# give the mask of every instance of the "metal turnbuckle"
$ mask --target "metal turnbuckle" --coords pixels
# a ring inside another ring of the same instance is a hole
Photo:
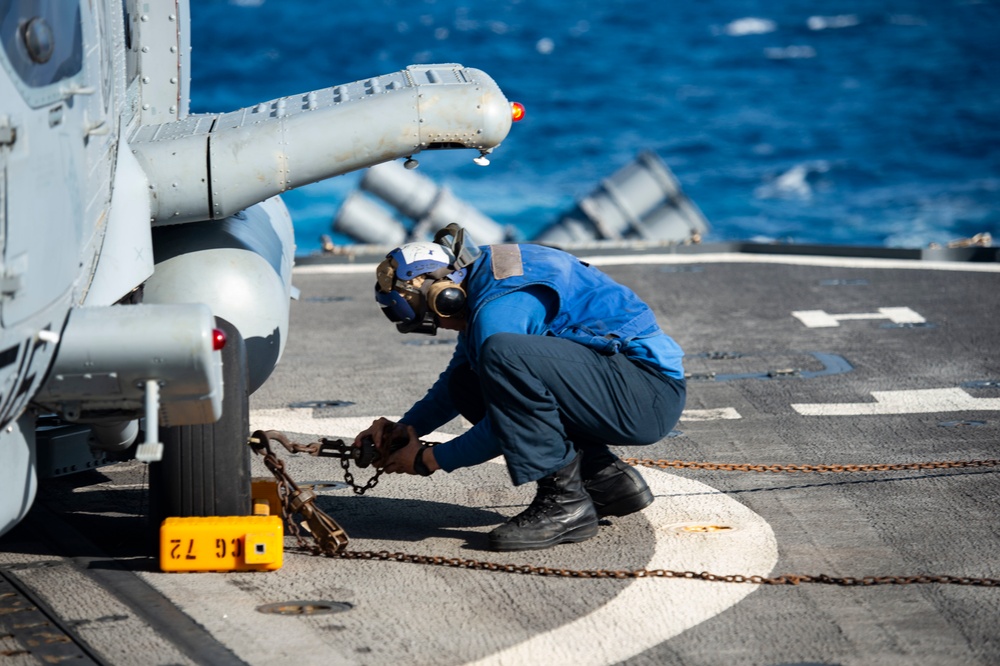
[[[269,443],[272,437],[280,442],[288,448],[286,437],[274,431],[255,431],[248,442],[254,452],[263,457],[263,462],[275,477],[278,487],[278,495],[281,500],[283,518],[300,546],[315,553],[332,555],[343,552],[350,540],[346,531],[331,517],[315,505],[316,497],[312,490],[299,488],[285,470],[284,462],[275,455]],[[292,518],[296,512],[304,518],[309,530],[317,545],[312,547],[303,540],[298,524]],[[344,465],[349,464],[345,458]]]
[[[305,449],[312,455],[319,457],[330,457],[355,463],[359,468],[367,468],[380,456],[372,438],[366,437],[362,440],[361,446],[356,447],[351,444],[339,439],[334,440],[325,438],[304,447],[296,445]],[[317,444],[314,454],[311,448],[309,448]]]

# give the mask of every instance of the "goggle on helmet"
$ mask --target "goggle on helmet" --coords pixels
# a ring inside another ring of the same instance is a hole
[[[450,317],[459,313],[464,306],[464,293],[459,289],[441,289],[447,285],[436,284],[445,279],[457,288],[467,274],[467,267],[455,268],[455,257],[451,250],[437,243],[425,242],[416,242],[404,245],[391,251],[376,269],[375,298],[386,317],[397,324],[397,330],[405,333],[414,332],[435,334],[437,326],[436,317]]]

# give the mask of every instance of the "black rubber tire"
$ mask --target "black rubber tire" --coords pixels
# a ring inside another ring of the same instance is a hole
[[[222,351],[223,363],[223,406],[221,418],[214,423],[201,425],[164,427],[160,431],[164,447],[163,460],[150,464],[149,477],[151,523],[156,529],[165,517],[218,516],[250,515],[251,510],[251,484],[249,434],[249,403],[247,358],[245,342],[237,329],[225,320],[216,317],[216,325],[226,333],[227,341]]]

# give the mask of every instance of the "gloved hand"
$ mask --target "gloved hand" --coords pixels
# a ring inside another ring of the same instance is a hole
[[[401,448],[393,450],[385,462],[384,470],[389,473],[402,473],[429,476],[439,467],[434,457],[432,447],[428,444],[420,441],[412,427],[407,426],[409,441]]]
[[[433,455],[433,451],[424,451],[431,447],[419,440],[413,427],[402,423],[396,423],[383,417],[374,421],[372,426],[357,435],[353,445],[359,448],[365,438],[371,438],[379,455],[373,462],[374,466],[390,473],[416,474],[428,476],[439,468]],[[416,463],[419,454],[422,464]]]
[[[370,427],[357,435],[353,443],[353,447],[361,447],[363,440],[367,438],[372,440],[380,458],[385,459],[393,442],[401,440],[401,444],[408,440],[407,426],[401,423],[397,423],[383,417],[374,420]]]

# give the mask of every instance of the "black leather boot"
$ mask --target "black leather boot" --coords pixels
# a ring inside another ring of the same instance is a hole
[[[639,511],[652,503],[653,495],[647,484],[635,468],[621,460],[608,450],[598,451],[585,449],[580,456],[583,457],[582,476],[584,488],[592,498],[598,516],[624,516]]]
[[[580,475],[580,454],[572,462],[557,472],[538,481],[536,496],[527,509],[495,529],[489,534],[490,546],[493,550],[504,551],[543,549],[562,543],[583,541],[596,535],[598,531],[598,519],[592,500],[584,489]]]

